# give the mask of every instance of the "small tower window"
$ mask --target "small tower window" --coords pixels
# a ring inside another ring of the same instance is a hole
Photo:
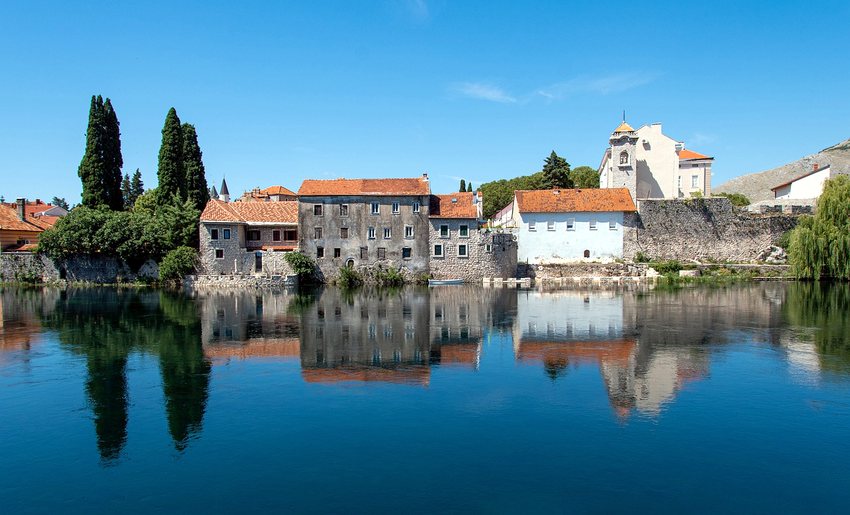
[[[620,162],[619,160],[620,165],[624,165],[629,163],[629,156],[627,151],[622,151],[620,154]]]

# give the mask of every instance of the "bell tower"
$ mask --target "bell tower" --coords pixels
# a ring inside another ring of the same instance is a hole
[[[609,139],[610,151],[607,179],[607,184],[602,187],[615,188],[628,188],[633,199],[637,200],[636,153],[638,137],[635,131],[624,119],[621,124],[616,128]]]

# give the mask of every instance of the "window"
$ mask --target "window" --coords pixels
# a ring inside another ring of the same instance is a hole
[[[368,248],[366,247],[360,247],[360,259],[363,260],[367,260],[368,258]]]
[[[380,207],[378,202],[372,202],[371,205],[371,214],[376,215],[380,213]]]
[[[415,213],[419,213],[420,211],[420,202],[413,202],[412,207],[412,212]]]
[[[333,251],[333,256],[334,258],[338,258],[341,257],[341,248],[334,248]]]
[[[413,226],[405,226],[405,230],[404,235],[405,239],[412,239],[414,236],[414,230]]]
[[[223,238],[227,240],[229,240],[231,237],[231,231],[228,227],[228,229],[223,229]]]
[[[412,248],[408,247],[403,247],[402,250],[402,258],[405,259],[411,259],[412,255]]]
[[[691,187],[693,188],[697,188],[698,186],[698,182],[699,176],[697,175],[692,175],[691,179]]]
[[[459,226],[459,237],[466,238],[470,237],[469,236],[469,226],[465,224],[463,224]]]
[[[458,245],[458,257],[468,257],[468,248],[466,244],[462,244]]]
[[[318,246],[316,252],[316,257],[319,258],[323,258],[324,256],[324,247]]]
[[[340,238],[343,239],[347,239],[349,234],[349,230],[347,227],[344,227],[340,228]]]
[[[347,204],[340,204],[339,209],[339,215],[342,216],[348,216],[349,212],[349,205]]]
[[[554,221],[547,221],[547,230],[550,231],[555,231],[556,229],[556,225]]]
[[[399,214],[400,212],[400,206],[399,202],[395,201],[397,202],[392,202],[392,213],[395,214]]]
[[[528,231],[531,232],[536,232],[536,222],[528,222]]]
[[[392,231],[391,228],[384,228],[383,231],[383,235],[384,239],[391,239],[392,235]]]
[[[443,238],[448,238],[449,236],[449,227],[447,224],[444,224],[440,225],[440,237]]]
[[[284,240],[287,241],[293,241],[297,240],[297,230],[284,230]]]
[[[348,259],[346,262],[346,267],[349,268],[353,268],[355,264],[354,260],[352,259]]]
[[[618,164],[623,165],[625,165],[629,163],[629,159],[628,152],[626,151],[622,151],[619,156],[620,163]]]
[[[575,219],[573,218],[568,218],[566,222],[566,230],[569,231],[574,231],[575,229]]]
[[[386,258],[386,248],[380,247],[377,250],[377,259],[380,260],[385,260]]]
[[[591,220],[589,223],[589,228],[592,232],[593,231],[597,230],[597,223],[595,220]]]
[[[435,245],[434,246],[434,256],[437,257],[443,257],[443,245],[441,244],[437,244]]]
[[[211,240],[218,240],[219,236],[219,232],[218,229],[211,229],[210,232],[210,236]]]
[[[590,258],[590,251],[586,249],[583,254],[584,258]]]
[[[375,239],[376,237],[376,232],[375,227],[370,227],[369,226],[367,236],[368,234],[368,239]]]
[[[322,239],[323,235],[322,231],[322,227],[315,227],[314,230],[314,238],[317,239]]]
[[[609,221],[609,230],[617,230],[617,225],[615,221]]]
[[[323,205],[319,204],[315,204],[313,207],[313,211],[315,216],[322,216],[323,214]]]
[[[260,231],[258,230],[249,230],[247,234],[247,239],[250,241],[258,241],[261,239],[260,236]]]
[[[218,259],[222,259],[224,258],[224,254],[223,249],[215,249],[215,258]]]
[[[280,230],[273,230],[273,241],[280,241],[281,239],[281,235]]]
[[[485,244],[485,252],[487,253],[491,253],[492,251],[492,245],[488,243],[489,244]]]
[[[677,186],[681,191],[682,185],[682,176],[678,176],[677,181]]]

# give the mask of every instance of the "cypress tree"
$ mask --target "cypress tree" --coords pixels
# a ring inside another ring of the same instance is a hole
[[[144,186],[141,177],[140,171],[137,167],[130,182],[130,189],[129,202],[128,207],[132,207],[135,203],[137,198],[144,193]]]
[[[467,192],[472,192],[474,191],[472,183],[470,181],[467,186]]]
[[[186,198],[185,170],[182,153],[183,147],[181,122],[173,106],[168,112],[162,132],[162,141],[158,161],[158,203],[162,205],[171,203],[175,195],[181,200]]]
[[[465,192],[466,190],[466,183],[464,179],[461,179],[460,181],[459,192]]]
[[[121,150],[119,121],[109,98],[103,103],[104,145],[103,151],[104,161],[104,169],[103,182],[106,195],[106,204],[113,210],[122,210],[124,206],[124,198],[122,194],[122,175],[123,159]]]
[[[93,208],[103,205],[109,205],[108,198],[103,180],[105,173],[104,151],[105,145],[105,136],[103,114],[103,102],[102,97],[93,95],[91,100],[88,125],[86,136],[86,149],[78,170],[78,174],[82,183],[82,205]]]
[[[198,143],[197,135],[195,127],[187,123],[182,124],[183,136],[183,152],[184,166],[186,173],[186,187],[187,197],[199,212],[203,210],[210,198],[205,175],[205,170],[202,158],[202,153]]]
[[[123,179],[121,183],[121,189],[124,205],[128,209],[133,206],[130,201],[131,191],[131,185],[130,178],[128,174],[124,174]]]

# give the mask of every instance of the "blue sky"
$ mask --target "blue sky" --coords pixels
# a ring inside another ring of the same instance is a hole
[[[156,163],[165,113],[173,105],[183,121],[196,125],[209,180],[217,185],[225,175],[233,193],[277,183],[296,190],[304,178],[431,176],[433,192],[453,191],[461,177],[476,183],[535,172],[553,148],[573,165],[596,166],[623,109],[634,126],[661,121],[665,132],[695,150],[715,156],[714,185],[734,176],[784,164],[850,137],[850,30],[850,4],[843,2],[623,2],[529,2],[401,0],[341,1],[295,2],[5,2],[0,5],[0,191],[7,199],[61,196],[78,203],[81,187],[76,171],[83,154],[88,107],[92,93],[111,98],[121,122],[125,172],[140,168],[147,187],[156,185]]]

